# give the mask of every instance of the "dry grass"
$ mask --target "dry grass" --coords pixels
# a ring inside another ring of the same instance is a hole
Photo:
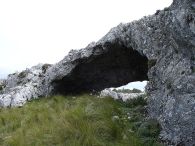
[[[130,105],[108,98],[101,99],[93,96],[85,95],[74,97],[69,96],[65,97],[61,96],[57,96],[48,98],[44,98],[27,103],[24,107],[20,108],[6,109],[0,109],[0,145],[5,146],[143,146],[161,145],[156,141],[159,132],[159,128],[154,121],[152,124],[143,121],[144,117],[144,111],[143,102],[139,98],[141,105],[137,101],[135,106],[132,106],[132,101]]]

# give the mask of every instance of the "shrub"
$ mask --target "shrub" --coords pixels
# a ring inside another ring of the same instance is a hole
[[[44,74],[47,70],[51,65],[52,64],[45,64],[42,66],[42,70]]]
[[[3,89],[3,86],[1,84],[0,86],[0,91],[4,90]]]
[[[132,93],[141,93],[142,91],[138,89],[134,88],[132,91]]]
[[[138,105],[143,106],[147,105],[146,95],[140,95],[140,96],[136,98],[130,99],[125,103],[127,106],[132,108],[133,107],[140,106]]]
[[[21,71],[23,72],[19,73],[18,77],[21,78],[21,79],[26,77],[27,73],[25,71]]]

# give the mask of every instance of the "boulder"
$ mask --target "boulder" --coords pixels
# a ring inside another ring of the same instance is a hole
[[[44,78],[46,70],[52,65],[46,64],[39,64],[36,66],[31,67],[33,68],[27,69],[25,70],[19,73],[20,72],[18,72],[8,75],[7,79],[0,82],[1,91],[0,98],[0,107],[16,107],[21,106],[27,102],[27,101],[38,98],[44,95],[43,91],[41,86],[44,84]]]
[[[118,99],[123,101],[124,102],[129,101],[127,100],[133,99],[145,94],[144,92],[140,93],[118,93],[108,88],[103,90],[100,92],[100,97],[112,97],[114,99]]]

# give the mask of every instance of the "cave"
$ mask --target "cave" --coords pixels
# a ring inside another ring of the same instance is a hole
[[[53,81],[54,93],[57,94],[79,93],[84,92],[100,91],[106,88],[113,87],[118,87],[127,84],[131,82],[148,80],[147,74],[148,70],[148,61],[147,57],[141,54],[137,51],[132,48],[133,47],[128,48],[124,46],[117,44],[107,44],[107,50],[103,53],[94,57],[79,60],[79,64],[72,70],[70,74],[66,76],[62,79]],[[98,49],[102,49],[100,45]]]

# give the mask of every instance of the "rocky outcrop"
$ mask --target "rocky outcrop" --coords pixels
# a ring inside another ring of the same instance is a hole
[[[174,0],[171,6],[161,11],[157,11],[154,15],[146,17],[140,20],[125,24],[121,24],[116,27],[111,29],[100,41],[91,43],[87,47],[80,50],[73,50],[61,61],[53,65],[39,65],[25,71],[8,76],[8,79],[3,84],[0,97],[0,107],[15,106],[22,106],[26,101],[31,99],[54,94],[64,94],[97,90],[99,91],[105,88],[121,86],[130,82],[148,80],[147,93],[149,96],[149,113],[152,118],[156,118],[162,126],[161,139],[177,145],[177,144],[189,146],[195,144],[195,2],[192,0]]]
[[[20,72],[17,72],[13,74],[8,75],[7,80],[2,80],[0,83],[0,88],[1,92],[0,99],[0,107],[10,107],[21,106],[26,103],[26,101],[33,99],[35,99],[44,95],[42,88],[41,87],[43,83],[44,85],[44,79],[46,71],[51,65],[47,64],[40,64],[36,66],[35,66],[30,69],[26,69],[26,70],[19,73]]]
[[[140,93],[118,93],[108,88],[109,89],[105,89],[100,92],[100,96],[101,98],[106,97],[112,97],[113,99],[122,100],[124,102],[125,102],[132,99],[139,97],[145,94],[144,92]]]

